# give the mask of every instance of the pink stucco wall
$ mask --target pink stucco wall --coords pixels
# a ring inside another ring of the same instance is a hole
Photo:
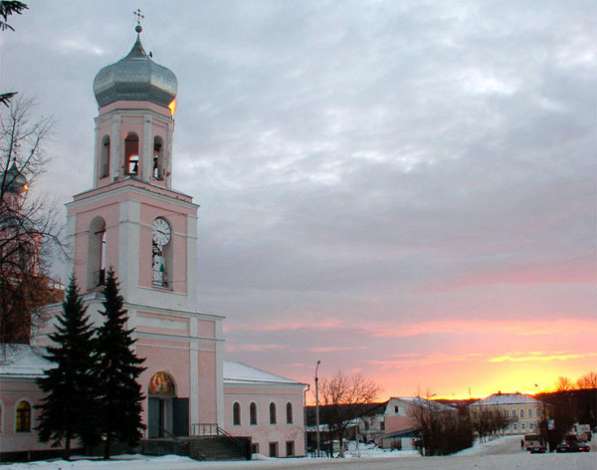
[[[14,452],[36,450],[46,450],[51,449],[50,444],[43,444],[38,441],[37,434],[34,430],[38,423],[37,419],[39,412],[33,408],[41,399],[42,395],[37,386],[34,379],[17,379],[3,378],[0,382],[0,453],[5,452]],[[16,405],[23,400],[27,400],[32,407],[32,414],[31,432],[16,432]]]
[[[385,416],[385,432],[387,433],[405,430],[410,429],[416,426],[416,423],[414,419],[408,416]]]
[[[304,413],[303,385],[289,386],[274,384],[244,385],[228,384],[224,383],[224,428],[228,433],[238,436],[250,436],[253,443],[259,444],[259,454],[268,455],[270,442],[278,442],[278,457],[286,457],[286,442],[294,441],[295,456],[301,456],[305,454]],[[233,425],[233,406],[235,402],[240,403],[241,417],[241,425]],[[257,425],[250,425],[250,405],[253,401],[257,407]],[[276,424],[270,424],[269,408],[272,401],[276,406]],[[286,404],[291,402],[293,419],[291,424],[287,424],[286,411]]]
[[[216,357],[215,349],[212,351],[200,351],[198,360],[199,394],[199,423],[217,423],[217,404]]]

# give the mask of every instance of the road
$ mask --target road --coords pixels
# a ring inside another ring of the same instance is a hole
[[[520,450],[520,439],[504,439],[470,451],[473,455],[448,456],[444,457],[393,457],[330,459],[276,459],[261,461],[221,462],[193,462],[188,459],[174,456],[154,459],[142,459],[130,461],[92,462],[87,461],[71,462],[60,461],[30,464],[16,464],[1,468],[5,470],[82,470],[303,470],[381,470],[597,470],[597,451],[582,454],[540,454],[532,455]],[[597,442],[592,446],[597,450]]]

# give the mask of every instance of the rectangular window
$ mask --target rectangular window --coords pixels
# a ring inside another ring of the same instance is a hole
[[[270,442],[269,445],[269,456],[272,457],[277,457],[278,455],[278,443],[276,442]]]
[[[295,455],[294,450],[294,441],[287,441],[286,444],[286,456],[288,457],[293,456]]]
[[[383,431],[385,430],[385,423],[386,422],[382,421],[380,423],[380,430]]]
[[[251,446],[251,453],[254,454],[259,454],[259,444],[257,443],[252,443]]]

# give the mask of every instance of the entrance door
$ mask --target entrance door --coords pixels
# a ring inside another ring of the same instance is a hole
[[[174,403],[176,400],[176,393],[173,379],[167,372],[161,371],[154,374],[150,380],[148,390],[148,438],[172,438],[173,434]]]
[[[149,397],[148,404],[148,438],[158,438],[160,433],[160,398]]]
[[[173,432],[175,436],[189,436],[189,398],[173,398]]]

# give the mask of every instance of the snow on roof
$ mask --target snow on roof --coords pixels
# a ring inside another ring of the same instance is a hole
[[[428,399],[421,397],[411,396],[409,397],[391,397],[388,401],[388,406],[392,400],[396,400],[401,401],[417,406],[428,406],[432,408],[437,411],[453,411],[456,409],[453,407],[434,400]]]
[[[284,377],[272,374],[263,370],[252,367],[240,362],[224,361],[223,370],[223,378],[225,383],[279,383],[297,385],[303,385],[303,384],[294,380]]]
[[[528,395],[523,394],[519,393],[506,393],[508,394],[496,393],[498,394],[493,394],[481,400],[474,402],[471,406],[505,405],[516,404],[533,404],[539,401]]]
[[[9,378],[34,378],[43,376],[46,370],[51,368],[51,362],[42,357],[46,353],[46,349],[23,344],[7,344],[0,347],[0,377]]]

